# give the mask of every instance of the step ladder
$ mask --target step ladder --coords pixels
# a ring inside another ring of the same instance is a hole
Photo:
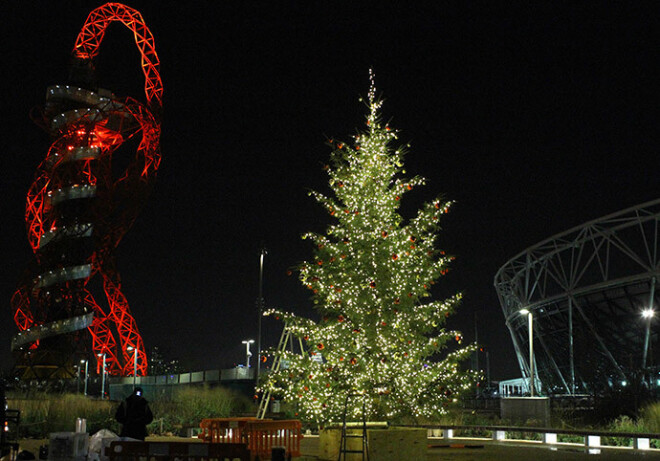
[[[278,354],[276,354],[271,368],[272,372],[276,372],[280,370],[282,360],[281,359],[282,354],[290,345],[291,351],[293,351],[294,337],[291,332],[288,324],[285,324],[277,347]],[[272,392],[270,388],[268,388],[262,393],[258,408],[256,417],[263,420],[267,411]],[[304,352],[303,344],[301,339],[297,337],[301,353],[302,355]]]
[[[366,416],[366,405],[363,393],[349,392],[346,396],[343,415],[339,454],[338,455],[338,461],[346,461],[346,455],[350,453],[357,454],[362,454],[362,461],[369,459],[368,446]],[[347,412],[350,399],[363,396],[362,409],[362,422],[361,435],[347,433]],[[352,449],[348,449],[348,439],[355,439],[360,437],[362,440],[362,445],[361,450]]]

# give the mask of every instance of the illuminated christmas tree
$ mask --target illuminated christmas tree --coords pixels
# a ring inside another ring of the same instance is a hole
[[[441,301],[431,301],[431,289],[437,279],[446,273],[451,258],[436,246],[440,217],[449,210],[451,202],[438,199],[424,205],[412,219],[405,220],[398,212],[403,196],[426,181],[422,177],[404,178],[403,162],[404,150],[391,146],[397,139],[397,132],[380,119],[381,100],[376,99],[373,78],[367,101],[369,109],[365,130],[354,137],[352,144],[329,139],[332,148],[331,165],[326,166],[334,198],[317,192],[311,193],[335,221],[323,234],[309,233],[302,237],[314,242],[314,258],[299,266],[299,279],[313,294],[314,307],[320,318],[318,322],[284,312],[270,311],[272,315],[284,320],[293,334],[304,340],[309,353],[278,352],[282,361],[281,369],[268,375],[263,384],[286,401],[293,403],[300,418],[320,424],[341,420],[347,393],[363,394],[349,400],[349,418],[360,418],[364,403],[368,418],[432,417],[442,413],[447,404],[476,381],[474,374],[459,370],[459,364],[475,349],[459,346],[462,334],[442,328],[446,319],[459,303],[460,294]]]

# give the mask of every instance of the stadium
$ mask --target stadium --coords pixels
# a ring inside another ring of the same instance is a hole
[[[596,394],[632,386],[653,389],[660,385],[660,369],[655,354],[658,336],[657,329],[658,320],[656,287],[659,274],[658,246],[660,214],[660,198],[589,222],[549,238],[523,251],[504,264],[496,274],[494,283],[516,353],[523,378],[536,383],[537,392],[548,395]],[[530,323],[532,341],[530,346]]]

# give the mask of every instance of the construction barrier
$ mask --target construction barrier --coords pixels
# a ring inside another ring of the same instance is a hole
[[[247,437],[248,448],[252,454],[263,458],[270,457],[273,448],[278,447],[284,447],[287,456],[296,457],[301,456],[300,449],[300,442],[303,436],[302,431],[301,422],[297,420],[276,420],[268,421],[261,420],[248,422],[244,428],[244,433]]]
[[[287,456],[296,457],[301,456],[300,449],[300,443],[303,436],[301,423],[297,420],[259,420],[255,418],[220,418],[216,419],[205,419],[200,424],[202,431],[200,438],[207,442],[224,443],[246,443],[252,455],[269,459],[273,448],[281,447],[285,449]]]
[[[241,443],[243,438],[243,429],[246,423],[258,420],[254,417],[243,417],[241,418],[209,418],[203,419],[200,423],[201,432],[198,437],[205,442],[216,443]]]
[[[184,459],[188,461],[201,460],[209,461],[214,460],[223,461],[227,459],[232,460],[251,461],[250,452],[245,443],[204,443],[168,442],[113,441],[106,449],[105,454],[109,460],[118,460],[125,461],[138,460],[142,458],[160,460]]]

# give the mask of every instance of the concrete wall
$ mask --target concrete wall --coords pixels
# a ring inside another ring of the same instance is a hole
[[[547,427],[550,422],[550,399],[546,397],[510,397],[508,398],[502,398],[500,402],[501,418],[509,421],[514,424],[524,424],[533,420],[535,426],[540,426]]]

